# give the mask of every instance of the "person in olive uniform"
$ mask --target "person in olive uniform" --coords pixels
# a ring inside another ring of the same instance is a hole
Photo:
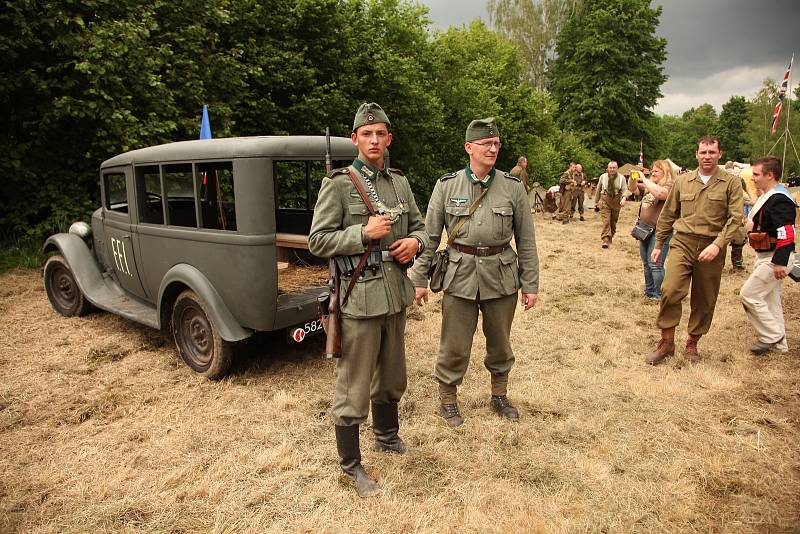
[[[554,218],[562,221],[562,224],[567,224],[571,218],[572,200],[572,175],[576,168],[577,164],[574,162],[570,162],[568,169],[560,176],[558,181],[560,197],[557,214]]]
[[[696,170],[678,176],[668,195],[657,222],[655,246],[651,254],[651,262],[656,264],[660,261],[662,246],[674,230],[665,269],[657,325],[661,330],[661,338],[655,350],[647,359],[647,363],[654,365],[661,363],[675,352],[674,334],[682,312],[682,302],[691,288],[690,311],[687,339],[684,356],[692,364],[700,361],[697,345],[699,340],[710,328],[719,291],[726,253],[725,248],[734,238],[742,225],[743,211],[743,196],[739,178],[726,172],[717,166],[722,153],[719,137],[705,136],[699,140],[696,155],[699,166]]]
[[[494,118],[471,121],[466,131],[465,150],[470,158],[466,168],[442,177],[436,182],[427,210],[426,225],[430,245],[411,269],[409,274],[416,287],[416,303],[421,306],[428,301],[427,271],[445,228],[450,236],[459,219],[466,218],[449,248],[449,263],[443,284],[442,322],[439,353],[435,365],[435,376],[439,386],[440,414],[450,426],[459,426],[463,421],[457,400],[457,387],[461,384],[469,362],[474,332],[481,312],[486,345],[484,364],[491,374],[491,409],[509,420],[519,420],[519,412],[507,399],[508,375],[515,361],[509,338],[511,326],[516,309],[517,293],[521,289],[520,301],[526,311],[537,302],[539,270],[532,215],[524,187],[519,179],[494,167],[501,145],[499,132]],[[472,216],[468,216],[471,204],[485,191]],[[517,252],[509,244],[513,237]]]
[[[578,212],[580,221],[585,221],[584,214],[585,189],[588,183],[582,169],[582,164],[576,164],[572,177],[574,182],[574,187],[572,193],[573,196],[571,212],[571,217],[576,211]]]
[[[526,156],[520,156],[517,161],[517,165],[511,169],[510,174],[520,179],[526,188],[526,192],[531,191],[528,182],[528,175],[526,169],[528,162]]]
[[[616,161],[610,161],[607,166],[607,172],[600,176],[594,196],[595,211],[600,211],[603,225],[601,233],[602,248],[608,248],[611,244],[616,231],[616,227],[621,209],[625,204],[624,191],[627,187],[627,182],[624,176],[618,173],[618,165]]]
[[[399,170],[384,168],[384,154],[392,139],[389,119],[377,103],[360,105],[355,117],[351,139],[358,148],[358,156],[351,166],[337,170],[323,180],[316,205],[309,237],[309,250],[315,255],[326,258],[337,257],[355,266],[371,242],[374,251],[356,282],[346,303],[341,307],[342,356],[337,363],[337,378],[331,414],[335,424],[336,439],[342,471],[355,480],[358,493],[363,497],[376,495],[380,489],[362,468],[359,441],[359,425],[366,420],[371,403],[376,450],[404,453],[407,447],[399,436],[398,403],[407,387],[404,336],[407,306],[414,301],[414,287],[405,274],[405,265],[424,249],[427,239],[422,218],[407,180]],[[371,216],[348,174],[353,173],[362,184],[378,214]],[[342,272],[339,297],[342,301],[353,274]]]

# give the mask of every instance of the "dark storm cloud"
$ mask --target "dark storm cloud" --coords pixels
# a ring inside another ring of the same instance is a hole
[[[656,33],[668,39],[668,73],[677,78],[700,76],[742,66],[757,66],[777,62],[788,64],[793,46],[800,44],[797,34],[800,29],[800,2],[796,0],[654,0],[652,6],[662,5],[661,23]]]
[[[750,98],[756,93],[765,78],[780,79],[789,61],[792,51],[800,52],[800,0],[652,0],[651,5],[663,7],[657,34],[668,39],[668,57],[664,67],[669,79],[662,87],[663,96],[654,111],[664,114],[678,114],[707,102],[718,109],[733,95],[740,95]],[[487,0],[421,0],[430,10],[430,17],[435,28],[466,24],[476,18],[481,18],[488,24]],[[800,77],[793,75],[793,87]]]

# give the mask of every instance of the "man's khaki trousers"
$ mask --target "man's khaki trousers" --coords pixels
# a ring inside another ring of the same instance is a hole
[[[709,331],[712,321],[724,266],[727,246],[723,248],[712,262],[700,262],[697,258],[701,251],[713,242],[714,238],[680,233],[676,233],[671,241],[665,269],[657,326],[662,329],[678,326],[682,312],[682,302],[691,289],[688,333],[694,335],[704,335]]]

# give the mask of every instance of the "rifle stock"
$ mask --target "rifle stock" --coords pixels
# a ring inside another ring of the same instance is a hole
[[[332,257],[329,261],[330,278],[328,282],[329,286],[329,294],[320,298],[320,312],[326,337],[326,341],[325,352],[322,356],[326,359],[341,358],[341,326],[339,296],[340,284],[340,278],[338,268],[334,259]]]

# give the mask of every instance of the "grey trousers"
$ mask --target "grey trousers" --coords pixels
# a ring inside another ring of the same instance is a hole
[[[406,390],[407,384],[404,337],[406,317],[404,310],[396,314],[366,319],[342,318],[342,357],[338,360],[336,370],[337,378],[331,414],[336,425],[348,426],[364,423],[369,413],[370,400],[383,403],[398,402]]]
[[[508,374],[514,363],[515,359],[510,343],[510,331],[516,309],[517,293],[503,297],[485,300],[464,299],[445,293],[442,306],[442,327],[440,341],[440,348],[435,367],[435,376],[440,385],[440,400],[444,403],[455,403],[456,386],[461,384],[469,363],[474,333],[476,331],[479,309],[482,314],[482,327],[486,340],[486,353],[483,364],[492,375],[492,395],[506,395]]]

